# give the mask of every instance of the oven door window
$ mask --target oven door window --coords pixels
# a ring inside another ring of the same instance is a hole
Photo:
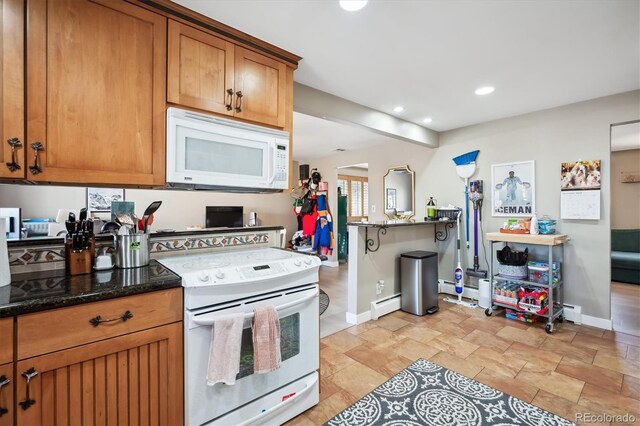
[[[281,339],[280,337],[281,360],[284,361],[297,355],[300,353],[300,314],[296,313],[280,319]],[[236,378],[239,379],[252,375],[254,371],[253,349],[252,334],[251,328],[244,328],[242,336],[241,354],[240,365],[240,370]]]

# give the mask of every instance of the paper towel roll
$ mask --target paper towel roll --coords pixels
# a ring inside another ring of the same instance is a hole
[[[479,279],[478,305],[483,308],[489,308],[491,304],[491,285],[489,279]],[[494,279],[494,285],[496,282]]]
[[[0,286],[9,285],[11,282],[11,275],[9,267],[8,252],[6,234],[6,218],[0,216]]]

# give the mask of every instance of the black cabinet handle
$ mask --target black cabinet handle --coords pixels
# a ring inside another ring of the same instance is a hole
[[[0,393],[2,390],[2,388],[10,383],[10,379],[8,379],[5,375],[1,375],[0,378]],[[2,407],[0,407],[0,417],[4,416],[3,415],[8,413],[8,408]]]
[[[30,170],[33,175],[36,175],[42,172],[42,170],[40,166],[39,155],[39,151],[44,151],[44,147],[41,142],[35,142],[31,144],[31,147],[34,151],[34,165],[29,167]]]
[[[21,141],[17,138],[11,138],[6,141],[11,146],[11,162],[7,162],[6,165],[11,172],[14,172],[20,169],[21,167],[16,160],[16,153],[15,151],[17,147],[21,147],[22,145]]]
[[[27,410],[30,407],[36,403],[36,401],[30,398],[30,382],[32,378],[38,375],[38,373],[35,368],[31,368],[26,371],[20,374],[25,378],[26,382],[26,400],[19,402],[19,404],[23,410]]]
[[[100,315],[96,316],[88,321],[95,327],[99,326],[102,323],[117,321],[121,320],[121,321],[125,322],[130,319],[133,318],[133,314],[128,310],[125,312],[119,317],[108,319],[102,319]]]
[[[230,111],[233,109],[232,104],[232,100],[234,92],[232,88],[230,88],[226,90],[227,95],[229,96],[228,101],[229,102],[225,105],[227,110]]]
[[[241,91],[237,91],[236,94],[236,107],[235,109],[237,113],[242,112],[242,101],[243,95]]]

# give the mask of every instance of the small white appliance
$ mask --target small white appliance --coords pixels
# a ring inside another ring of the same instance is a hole
[[[208,189],[242,192],[269,192],[280,191],[288,188],[289,174],[289,132],[276,130],[176,108],[167,108],[167,119],[166,181],[169,188]]]
[[[221,425],[282,424],[319,402],[319,304],[318,273],[321,260],[317,257],[274,248],[262,248],[160,258],[159,262],[181,276],[184,289],[185,325],[184,333],[185,385],[185,424],[190,425]],[[206,376],[212,325],[216,317],[237,312],[245,313],[242,341],[240,372],[234,385],[219,384],[207,386]],[[251,323],[254,307],[273,305],[277,309],[281,328],[281,368],[269,373],[254,375],[252,360]]]

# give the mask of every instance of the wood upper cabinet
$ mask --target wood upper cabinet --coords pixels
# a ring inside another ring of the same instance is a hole
[[[244,48],[236,46],[235,53],[235,88],[236,92],[235,107],[235,117],[280,127],[284,127],[285,123],[286,69],[286,65],[282,63]]]
[[[28,164],[27,179],[37,181],[124,185],[165,185],[166,37],[166,18],[141,7],[123,1],[107,0],[29,0],[27,11],[27,160]],[[39,143],[42,149],[36,151],[33,147]]]
[[[287,66],[283,63],[266,56],[234,44],[213,35],[169,19],[168,78],[168,88],[167,99],[169,103],[205,110],[246,120],[283,128],[286,122]]]
[[[2,133],[0,143],[0,178],[12,178],[21,179],[25,177],[24,119],[24,0],[0,0],[0,73],[0,128]],[[15,145],[13,157],[11,145]]]
[[[227,115],[233,115],[232,102],[234,83],[234,45],[217,37],[169,19],[168,32],[168,73],[167,102],[183,105]]]
[[[92,424],[136,425],[143,424],[177,425],[183,424],[182,349],[182,324],[179,322],[24,360],[17,362],[17,374],[37,372],[28,385],[23,376],[16,380],[17,419],[17,425]]]

